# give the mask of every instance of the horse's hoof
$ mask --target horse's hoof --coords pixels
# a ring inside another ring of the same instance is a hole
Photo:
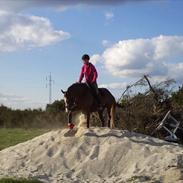
[[[75,125],[72,123],[68,123],[68,127],[71,129],[73,129]]]

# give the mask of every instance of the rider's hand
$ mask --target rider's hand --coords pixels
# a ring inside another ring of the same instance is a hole
[[[92,84],[96,82],[94,79],[91,83],[92,83]]]

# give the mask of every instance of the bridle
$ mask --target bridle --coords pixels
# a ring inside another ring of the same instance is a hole
[[[64,100],[65,102],[65,108],[66,112],[68,112],[73,111],[76,107],[77,109],[76,99],[73,100],[73,104],[70,108],[68,105],[67,101],[66,100],[66,96]]]

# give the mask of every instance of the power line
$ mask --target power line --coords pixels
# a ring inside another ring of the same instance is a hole
[[[46,82],[47,80],[46,86],[49,90],[49,104],[53,103],[52,102],[52,84],[54,84],[54,80],[52,80],[52,76],[50,71],[49,77],[48,75],[46,78]]]

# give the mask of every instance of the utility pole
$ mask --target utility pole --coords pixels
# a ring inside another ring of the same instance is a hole
[[[48,77],[46,77],[47,84],[46,82],[46,87],[50,88],[49,89],[49,104],[53,103],[52,102],[52,84],[55,82],[52,80],[51,71]]]

